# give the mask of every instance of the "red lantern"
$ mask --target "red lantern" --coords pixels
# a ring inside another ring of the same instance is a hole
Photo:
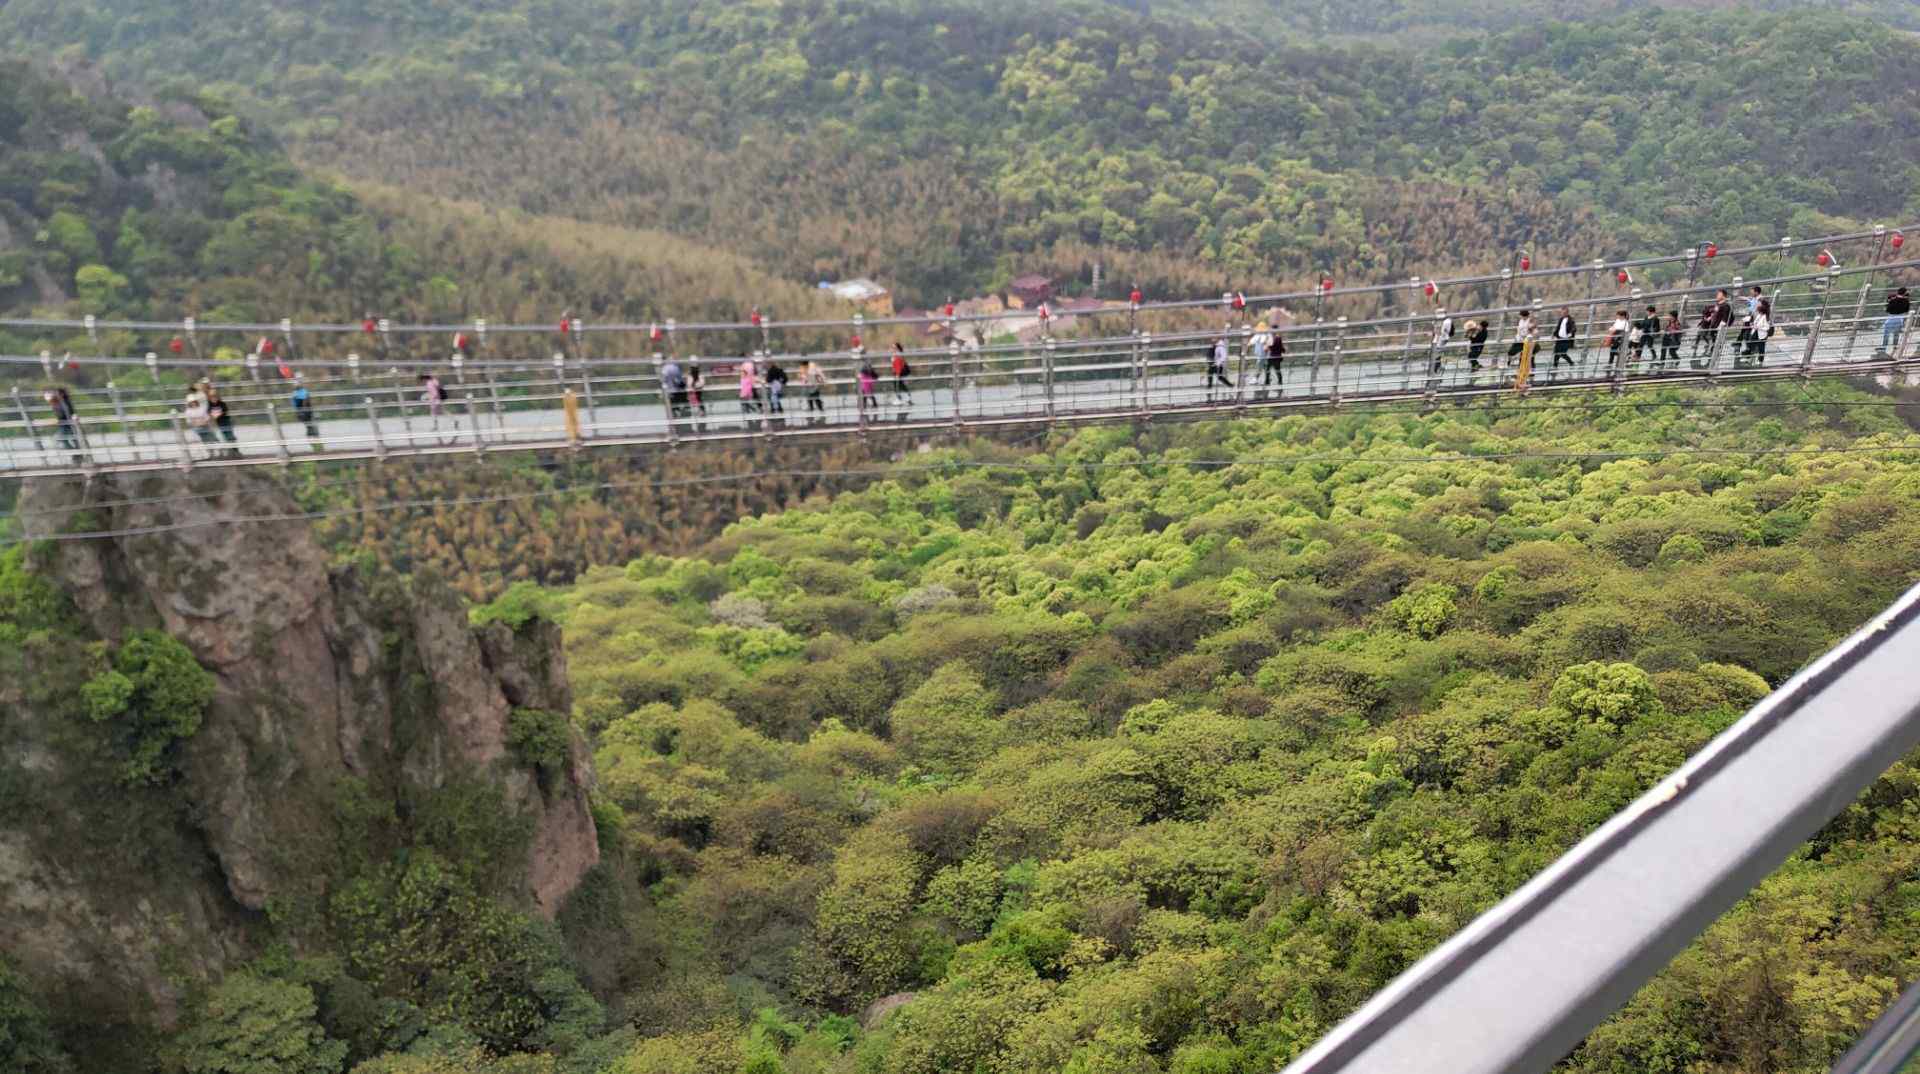
[[[752,326],[756,328],[762,326],[762,315],[756,306],[751,312],[750,319]]]
[[[1233,308],[1237,311],[1243,311],[1246,307],[1246,301],[1243,292],[1235,291],[1233,298]]]
[[[1045,322],[1049,321],[1051,317],[1051,313],[1047,303],[1043,302],[1037,307],[1037,314],[1040,321]]]
[[[851,339],[851,349],[857,351],[861,349],[863,345],[861,336],[856,332]]]
[[[1433,281],[1429,280],[1424,285],[1424,292],[1429,298],[1437,296],[1438,290],[1437,286]]]
[[[1320,286],[1323,293],[1330,293],[1334,288],[1334,280],[1329,276],[1323,276]]]
[[[180,337],[176,336],[171,339],[168,345],[170,351],[174,354],[181,354],[184,350],[184,342]]]
[[[1830,267],[1834,262],[1833,257],[1828,250],[1822,249],[1816,257],[1816,262],[1821,268]]]
[[[293,374],[291,368],[283,362],[278,365],[278,372],[283,379],[292,379]]]
[[[1904,245],[1904,237],[1902,233],[1896,230],[1892,233],[1890,242],[1893,249],[1898,250]]]
[[[362,321],[362,329],[365,334],[370,335],[376,334],[378,326],[375,319],[370,316]]]
[[[1143,295],[1137,284],[1131,291],[1129,296],[1130,302],[1133,306],[1137,307],[1142,303]]]
[[[572,321],[570,314],[565,314],[561,320],[558,326],[559,333],[564,336],[570,334]]]
[[[1529,254],[1522,253],[1519,260],[1519,269],[1523,272],[1531,270],[1531,260]]]
[[[943,310],[945,317],[950,320],[955,316],[955,305],[950,297],[944,305]]]
[[[1632,277],[1629,271],[1622,267],[1617,273],[1616,277],[1618,284],[1625,285],[1632,283]]]
[[[1704,256],[1709,259],[1715,258],[1718,253],[1718,248],[1716,243],[1710,242],[1705,245]]]
[[[649,340],[658,343],[662,337],[662,332],[659,323],[655,322],[650,325],[649,332]]]
[[[275,347],[273,342],[270,338],[262,337],[259,341],[255,352],[261,355],[271,355],[274,351]]]

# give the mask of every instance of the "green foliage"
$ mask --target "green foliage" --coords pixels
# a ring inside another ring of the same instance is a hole
[[[0,641],[17,641],[28,632],[64,629],[73,623],[73,610],[64,593],[43,577],[29,569],[28,558],[31,550],[28,544],[20,543],[0,551]]]
[[[1453,586],[1444,584],[1431,584],[1407,593],[1389,602],[1386,610],[1389,620],[1405,630],[1422,638],[1431,639],[1443,632],[1450,624],[1457,610],[1456,598],[1459,594]]]
[[[551,598],[535,583],[524,581],[513,584],[491,602],[473,607],[469,613],[471,622],[478,627],[494,622],[500,622],[517,631],[536,618],[553,618],[554,610]]]
[[[351,882],[334,896],[329,910],[350,971],[382,994],[407,1001],[434,1018],[463,1026],[490,1048],[507,1051],[523,1047],[550,1028],[549,995],[559,995],[549,974],[557,965],[557,952],[527,918],[480,895],[461,873],[431,851],[416,851],[403,863],[397,862]]]
[[[508,749],[524,764],[537,769],[549,780],[556,778],[565,770],[572,748],[572,731],[565,715],[544,710],[516,707],[509,712],[506,738]]]
[[[182,643],[161,631],[145,630],[130,634],[114,656],[111,664],[83,685],[81,693],[87,715],[95,722],[109,725],[126,758],[121,767],[121,779],[128,784],[156,784],[171,779],[175,770],[175,744],[192,736],[198,729],[217,686],[213,675],[201,667]]]
[[[625,1055],[630,1068],[838,1071],[1269,1070],[1285,1062],[1379,986],[1659,780],[1766,691],[1920,575],[1920,501],[1911,496],[1920,439],[1865,407],[1841,426],[1809,415],[1782,425],[1794,444],[1875,447],[1871,452],[1738,456],[1754,424],[1790,409],[1721,407],[1708,419],[1658,395],[1631,410],[1308,417],[1152,431],[1086,430],[1054,445],[958,517],[953,475],[914,470],[810,508],[741,521],[700,557],[647,557],[553,595],[583,713],[591,710],[597,773],[643,895],[621,903],[648,961],[618,985],[645,1039]],[[1617,1036],[1597,1035],[1584,1070],[1658,1068],[1659,1055],[1721,1056],[1722,1069],[1761,1069],[1759,1042],[1860,1026],[1881,979],[1912,976],[1906,925],[1859,926],[1839,947],[1792,946],[1794,972],[1846,985],[1780,997],[1785,963],[1755,964],[1740,987],[1713,987],[1709,1006],[1662,1000]],[[1903,912],[1902,857],[1866,831],[1903,825],[1915,791],[1895,780],[1816,845],[1889,851],[1871,864],[1810,860],[1796,882],[1886,923]],[[866,607],[860,632],[810,631],[797,648],[740,664],[740,639],[784,625],[796,594]],[[903,990],[915,996],[851,1046],[783,1028],[826,1011],[845,1016]],[[1840,1045],[1790,1051],[1797,1074]],[[1758,525],[1790,503],[1798,529]],[[781,1024],[740,1017],[779,1002]],[[1244,460],[1245,465],[1174,465],[1180,458]],[[1748,908],[1786,935],[1803,926]],[[1421,450],[1445,451],[1448,462],[1407,462]],[[1777,401],[1753,388],[1726,401]]]
[[[29,990],[27,982],[4,959],[0,959],[0,1068],[24,1074],[73,1074],[73,1064],[61,1047],[47,1021],[45,1012]]]
[[[184,1030],[172,1039],[166,1055],[167,1068],[179,1074],[339,1074],[348,1049],[345,1043],[329,1040],[317,1022],[315,996],[309,987],[241,972],[228,975],[201,1003]]]

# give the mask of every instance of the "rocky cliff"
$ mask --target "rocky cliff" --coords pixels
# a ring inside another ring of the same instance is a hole
[[[62,652],[27,645],[19,681],[0,685],[0,709],[13,766],[0,774],[0,949],[50,989],[87,989],[92,1008],[136,1022],[168,1022],[185,989],[246,957],[269,935],[293,939],[301,909],[323,905],[328,863],[344,854],[383,851],[342,845],[362,830],[343,818],[342,800],[402,824],[443,789],[477,787],[503,804],[519,837],[503,861],[485,863],[505,896],[550,917],[600,856],[587,796],[593,774],[582,743],[572,740],[563,764],[517,756],[509,730],[516,709],[567,713],[571,703],[557,627],[545,622],[473,628],[461,599],[432,579],[374,581],[329,564],[302,521],[233,523],[232,517],[298,513],[275,477],[254,472],[163,473],[32,484],[18,507],[32,536],[85,528],[124,531],[123,537],[40,544],[28,565],[66,591],[90,635],[111,646],[136,630],[158,626],[182,641],[219,684],[201,727],[179,745],[178,776],[163,792],[92,786],[82,755],[56,745],[79,734],[51,691],[30,688],[62,681]],[[127,801],[128,847],[71,830],[61,819],[99,810],[101,796]]]

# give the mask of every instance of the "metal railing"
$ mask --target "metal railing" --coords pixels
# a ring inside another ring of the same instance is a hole
[[[1537,1074],[1548,1070],[1701,932],[1920,741],[1920,687],[1911,670],[1920,646],[1920,586],[1866,626],[1775,691],[1681,767],[1512,894],[1407,970],[1289,1066],[1284,1074],[1429,1074],[1439,1071],[1485,1074]],[[1913,1010],[1896,1007],[1891,1021],[1871,1034],[1866,1049],[1835,1069],[1866,1074],[1892,1071],[1920,1039]]]
[[[1221,324],[1188,323],[1160,332],[900,347],[909,374],[893,376],[892,356],[854,348],[792,351],[769,347],[729,358],[656,354],[519,358],[488,350],[443,361],[334,359],[261,355],[218,371],[226,424],[193,425],[182,404],[183,385],[154,384],[151,379],[204,373],[208,364],[186,358],[94,357],[69,360],[80,372],[134,369],[147,384],[68,387],[76,420],[54,422],[47,404],[15,386],[0,415],[0,475],[455,452],[867,432],[879,429],[1152,418],[1155,414],[1284,408],[1377,399],[1440,399],[1511,391],[1625,388],[1635,385],[1846,375],[1893,366],[1912,351],[1912,318],[1893,324],[1873,305],[1879,283],[1920,267],[1911,260],[1666,290],[1613,292],[1550,307],[1500,305],[1452,312],[1453,337],[1438,332],[1448,314],[1434,309],[1372,319],[1261,326],[1251,310]],[[1740,318],[1713,332],[1685,322],[1677,336],[1639,340],[1609,335],[1614,315],[1697,311],[1720,289],[1750,292],[1757,288],[1771,306],[1773,331],[1766,339],[1748,339]],[[49,358],[0,356],[0,362],[60,374]],[[306,386],[306,407],[293,405],[280,363]],[[418,378],[432,369],[446,398],[429,402]],[[1551,337],[1563,307],[1576,330],[1561,346]],[[1487,325],[1485,345],[1477,350],[1464,335],[1470,320]],[[1517,338],[1524,309],[1536,314],[1530,338]],[[742,388],[740,370],[747,361],[762,375]],[[1285,353],[1276,361],[1262,351],[1270,336]],[[685,379],[678,393],[665,382],[675,366]]]

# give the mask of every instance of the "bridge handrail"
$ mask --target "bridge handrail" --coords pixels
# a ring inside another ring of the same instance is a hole
[[[1700,265],[1711,260],[1816,249],[1877,239],[1868,271],[1893,267],[1879,263],[1887,237],[1920,227],[1920,223],[1895,227],[1882,226],[1803,239],[1784,238],[1776,243],[1716,249],[1714,258],[1703,253],[1711,244],[1702,242],[1679,254],[1592,261],[1583,264],[1434,278],[1411,277],[1408,281],[1262,293],[1243,296],[1247,306],[1368,295],[1386,295],[1411,290],[1420,292],[1429,281],[1443,291],[1517,281],[1545,279],[1678,264]],[[1036,308],[972,314],[781,320],[762,317],[762,323],[660,320],[645,322],[581,322],[577,330],[583,335],[650,332],[654,328],[679,333],[876,328],[887,326],[955,325],[1039,319]],[[0,318],[0,327],[25,330],[180,332],[186,322],[56,318]],[[276,335],[288,331],[312,335],[360,334],[364,329],[360,323],[196,322],[195,332]],[[1101,317],[1135,312],[1146,313],[1223,308],[1221,296],[1144,302],[1135,307],[1126,302],[1053,314],[1057,317]],[[430,324],[388,324],[383,334],[406,336],[475,331],[480,321]],[[557,334],[557,324],[486,324],[487,334]]]

